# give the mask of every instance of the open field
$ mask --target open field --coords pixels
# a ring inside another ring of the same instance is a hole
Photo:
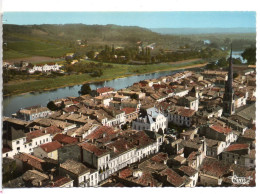
[[[4,84],[3,90],[4,96],[18,94],[35,91],[51,90],[52,89],[68,86],[71,86],[79,84],[109,80],[133,75],[149,73],[160,71],[165,71],[197,67],[205,66],[206,64],[202,60],[198,59],[188,60],[182,61],[177,62],[179,63],[171,64],[165,63],[161,64],[143,65],[132,65],[112,64],[113,68],[105,69],[103,75],[100,77],[92,77],[88,74],[76,74],[70,75],[58,76],[54,78],[47,78],[43,80],[31,80],[29,83],[28,80],[24,82],[22,80],[15,82],[11,84]]]
[[[32,56],[30,57],[14,58],[6,60],[7,61],[5,62],[14,63],[22,61],[27,61],[33,63],[49,62],[49,61],[53,62],[61,59],[57,58],[48,57],[40,56]]]

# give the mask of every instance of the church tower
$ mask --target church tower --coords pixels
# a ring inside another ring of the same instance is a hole
[[[234,93],[233,86],[233,72],[232,55],[232,44],[231,46],[231,51],[229,61],[228,79],[225,84],[225,91],[223,99],[223,112],[224,116],[229,116],[235,113]]]

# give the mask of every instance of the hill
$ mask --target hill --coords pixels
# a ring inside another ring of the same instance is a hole
[[[7,24],[3,25],[4,59],[17,58],[21,57],[36,56],[61,57],[67,52],[74,52],[76,40],[84,40],[90,44],[99,45],[103,45],[107,43],[117,43],[121,45],[128,44],[132,44],[138,41],[150,41],[158,39],[160,35],[148,29],[133,26],[99,25],[70,24],[60,25],[12,25]]]
[[[162,34],[183,34],[181,35],[188,34],[228,34],[247,33],[256,33],[256,28],[151,28],[152,31],[155,32]]]

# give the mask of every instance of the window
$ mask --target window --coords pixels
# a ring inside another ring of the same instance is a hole
[[[16,144],[19,144],[19,141],[16,141]]]
[[[45,143],[45,140],[43,138],[43,143]]]
[[[46,138],[46,142],[48,142],[48,138]]]
[[[20,147],[17,147],[17,151],[21,150],[20,149]]]
[[[27,146],[28,145],[24,145],[25,149]]]
[[[6,153],[6,157],[8,157],[8,153]]]

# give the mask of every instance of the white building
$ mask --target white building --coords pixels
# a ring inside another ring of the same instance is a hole
[[[36,130],[28,133],[26,134],[21,130],[16,130],[13,128],[11,128],[10,134],[8,139],[7,140],[7,144],[3,147],[7,146],[9,147],[9,151],[5,152],[2,153],[3,157],[8,157],[13,158],[13,156],[21,152],[28,153],[32,153],[34,148],[39,146],[39,145],[47,143],[52,141],[50,134],[44,133],[40,130]]]
[[[113,173],[127,166],[128,165],[138,161],[145,157],[158,152],[159,148],[163,141],[163,137],[161,135],[148,131],[140,131],[138,132],[134,132],[134,134],[122,136],[122,137],[104,146],[99,146],[93,143],[84,142],[80,144],[83,150],[83,161],[94,167],[98,169],[99,175],[99,182],[109,177]]]
[[[163,132],[168,128],[168,118],[163,115],[157,108],[154,107],[147,109],[145,113],[138,118],[132,122],[132,128],[138,130],[147,130],[157,132],[158,132],[160,128]]]
[[[55,64],[51,64],[39,65],[34,65],[34,67],[28,70],[29,74],[30,72],[31,74],[37,72],[35,71],[41,72],[45,72],[58,71],[60,70],[60,66],[56,63]]]
[[[192,124],[192,118],[195,113],[195,110],[190,109],[186,108],[182,108],[182,107],[174,111],[170,112],[169,111],[168,118],[169,122],[173,122],[176,125],[181,126],[185,126],[190,127]]]

